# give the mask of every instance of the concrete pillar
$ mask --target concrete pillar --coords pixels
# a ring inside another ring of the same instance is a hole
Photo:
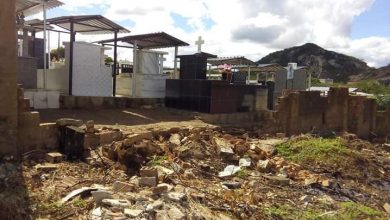
[[[16,68],[16,61],[17,51],[15,46],[16,44],[15,9],[15,0],[9,0],[5,1],[0,1],[0,31],[1,29],[0,48],[0,103],[0,154],[12,154],[16,155],[18,151],[17,144],[17,127],[18,123],[17,118],[17,91]]]

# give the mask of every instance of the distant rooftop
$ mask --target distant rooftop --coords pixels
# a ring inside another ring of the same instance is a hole
[[[240,66],[244,65],[255,66],[256,64],[256,63],[242,56],[243,57],[227,57],[213,58],[209,58],[207,62],[212,65],[216,66],[226,64],[234,66]]]

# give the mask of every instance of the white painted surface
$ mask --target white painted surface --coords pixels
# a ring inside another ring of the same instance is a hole
[[[107,97],[112,96],[112,82],[111,67],[106,66],[104,63],[104,52],[107,48],[101,46],[88,43],[84,42],[74,42],[73,65],[73,74],[72,89],[73,95],[78,96],[100,96]],[[69,43],[65,43],[67,66],[69,59]]]
[[[68,91],[68,69],[65,65],[65,63],[61,63],[57,62],[59,63],[52,63],[54,64],[54,68],[52,69],[48,69],[47,72],[47,90],[56,91],[58,91],[63,93],[67,93]],[[44,81],[43,79],[44,75],[43,70],[38,70],[37,75],[37,88],[39,89],[43,89],[44,87]]]
[[[30,101],[30,106],[34,108],[35,109],[58,109],[60,106],[59,102],[60,92],[56,91],[38,90],[25,90],[24,93],[24,97],[29,99]]]
[[[166,85],[166,81],[169,77],[168,75],[152,74],[140,74],[136,76],[136,82],[138,86],[136,92],[136,97],[147,98],[164,98],[165,96]]]

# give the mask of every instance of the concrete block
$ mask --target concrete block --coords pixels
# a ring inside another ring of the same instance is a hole
[[[40,119],[39,112],[22,112],[18,114],[18,127],[23,129],[24,128],[29,127],[27,128],[33,127],[38,129],[38,128],[40,124]]]
[[[142,167],[139,172],[140,172],[140,176],[143,177],[154,177],[158,178],[158,172],[156,168],[146,167]]]
[[[59,98],[60,96],[59,92],[55,91],[48,91],[47,94],[47,105],[49,109],[59,109],[60,105],[60,100]]]
[[[155,187],[157,184],[157,178],[155,177],[143,177],[139,178],[139,185],[142,186]]]
[[[65,155],[62,154],[58,152],[50,152],[52,153],[47,153],[46,156],[46,161],[50,163],[59,163],[63,161],[64,159],[65,161]]]
[[[47,97],[47,93],[44,91],[36,91],[34,94],[34,106],[32,106],[36,109],[47,109],[48,107]]]

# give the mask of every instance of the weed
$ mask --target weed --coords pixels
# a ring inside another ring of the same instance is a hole
[[[74,206],[80,208],[85,208],[88,204],[85,200],[81,199],[75,199],[75,201],[74,199],[72,203],[73,205]]]
[[[161,166],[164,162],[164,161],[168,160],[168,157],[166,156],[155,156],[146,164],[149,166]]]
[[[247,170],[243,168],[241,168],[237,173],[236,175],[241,178],[245,178],[249,176],[249,174],[248,170]]]

